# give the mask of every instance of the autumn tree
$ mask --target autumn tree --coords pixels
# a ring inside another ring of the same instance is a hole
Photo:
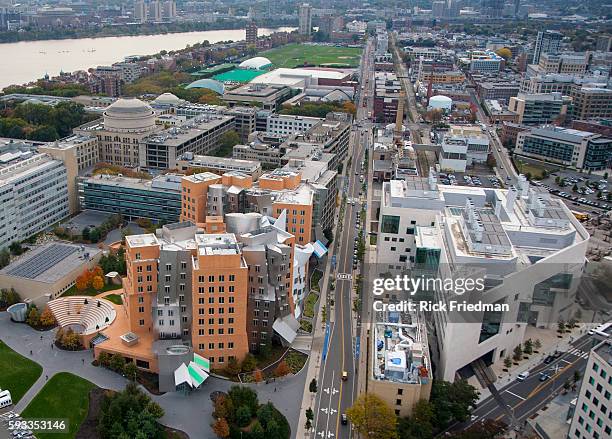
[[[381,398],[371,393],[365,393],[360,395],[353,405],[346,412],[348,418],[351,422],[353,427],[366,439],[398,439],[397,428],[397,418],[394,412]]]
[[[97,275],[93,278],[92,282],[92,286],[95,290],[99,291],[100,290],[104,287],[104,281],[102,277]]]
[[[89,285],[89,281],[87,275],[84,273],[77,277],[76,282],[76,287],[78,291],[83,291],[87,289]]]
[[[285,360],[281,360],[276,368],[273,374],[277,377],[282,377],[290,373],[290,369]]]
[[[219,418],[213,425],[213,430],[217,437],[222,438],[228,438],[230,434],[230,431],[229,426],[225,418]]]
[[[56,324],[56,320],[53,314],[49,308],[50,307],[45,307],[43,311],[40,316],[40,324],[45,327],[50,327],[55,325]]]
[[[256,369],[253,373],[253,380],[258,383],[262,381],[263,381],[263,374],[261,370],[260,369]]]
[[[509,48],[504,47],[499,49],[496,52],[497,55],[501,57],[506,61],[510,60],[512,57],[512,53]]]
[[[28,313],[27,322],[27,324],[34,327],[39,325],[40,323],[40,315],[38,309],[35,307],[33,305]]]

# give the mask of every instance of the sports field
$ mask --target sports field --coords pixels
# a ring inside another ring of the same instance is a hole
[[[272,63],[276,67],[294,68],[305,64],[321,66],[341,66],[354,67],[358,66],[362,51],[361,48],[338,47],[334,46],[298,44],[290,44],[279,47],[262,52],[258,55],[268,58]]]

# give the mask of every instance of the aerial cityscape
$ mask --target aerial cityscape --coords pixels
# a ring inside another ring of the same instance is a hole
[[[0,0],[0,439],[612,439],[612,33],[612,5],[599,0],[409,0],[404,1],[236,0]]]

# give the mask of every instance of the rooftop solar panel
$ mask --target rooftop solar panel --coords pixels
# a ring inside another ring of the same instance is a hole
[[[7,272],[10,275],[31,279],[35,279],[43,273],[53,267],[72,254],[78,251],[78,247],[70,246],[62,244],[53,244],[36,255],[13,267],[8,269]]]

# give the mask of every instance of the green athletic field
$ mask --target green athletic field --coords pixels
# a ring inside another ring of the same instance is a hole
[[[298,44],[289,44],[284,46],[279,47],[262,52],[258,55],[268,58],[272,63],[276,67],[294,68],[308,63],[309,65],[326,66],[332,67],[336,66],[357,67],[363,50],[360,48],[338,47],[334,46]]]

